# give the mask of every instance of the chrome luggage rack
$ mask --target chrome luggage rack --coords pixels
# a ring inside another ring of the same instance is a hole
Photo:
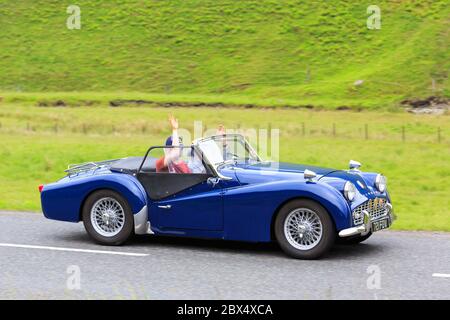
[[[121,159],[114,159],[112,160],[108,160],[96,162],[88,162],[77,164],[69,164],[67,169],[63,172],[66,172],[68,176],[73,175],[74,175],[79,173],[97,169],[104,167],[105,167],[110,164],[119,160]]]

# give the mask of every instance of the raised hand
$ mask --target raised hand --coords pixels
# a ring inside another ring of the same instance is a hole
[[[178,119],[177,119],[172,115],[174,114],[170,114],[169,117],[169,122],[172,128],[172,130],[174,130],[178,129]]]
[[[226,132],[225,128],[223,124],[220,124],[218,127],[216,134],[219,135],[225,135],[226,133]]]

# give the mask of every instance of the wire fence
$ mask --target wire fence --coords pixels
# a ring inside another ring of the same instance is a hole
[[[418,133],[415,129],[411,129],[411,125],[392,126],[388,129],[382,128],[379,126],[371,125],[368,123],[352,126],[347,125],[340,127],[338,123],[325,124],[320,126],[316,125],[308,125],[302,122],[297,128],[288,128],[285,133],[286,134],[291,136],[293,135],[308,138],[308,137],[346,139],[396,141],[404,143],[411,142],[437,143],[439,144],[450,143],[450,139],[444,135],[444,133],[441,127],[428,128],[425,132]]]
[[[278,129],[281,137],[327,138],[369,140],[396,141],[404,143],[413,142],[417,142],[445,144],[450,144],[450,138],[445,134],[443,129],[439,126],[433,127],[429,127],[425,130],[419,131],[413,128],[413,124],[395,125],[390,125],[389,128],[384,128],[379,125],[373,125],[366,123],[355,125],[348,124],[342,125],[336,122],[320,124],[311,124],[304,122],[280,128],[270,122],[265,125],[259,125],[254,128],[249,128],[238,123],[236,124],[235,128],[227,128],[247,135],[250,131],[252,134],[265,130],[268,134],[268,138],[270,139],[272,129]],[[167,135],[171,133],[161,124],[154,124],[143,122],[127,123],[126,125],[116,124],[103,124],[83,122],[74,124],[66,123],[60,123],[56,121],[49,124],[27,122],[23,125],[7,125],[0,123],[0,133],[21,134],[48,134],[71,135],[81,134],[82,135],[155,135]],[[208,129],[205,124],[202,131],[204,132]],[[187,128],[190,132],[194,128]]]

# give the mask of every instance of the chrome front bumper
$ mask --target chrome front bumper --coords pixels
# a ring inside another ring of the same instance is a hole
[[[373,220],[370,219],[370,216],[368,211],[364,210],[363,213],[364,217],[363,218],[363,224],[358,226],[345,229],[341,230],[338,235],[340,236],[338,237],[347,237],[355,235],[359,235],[363,236],[367,234],[371,231],[373,221],[374,222],[379,221],[385,219],[387,216],[389,227],[390,227],[395,219],[395,215],[393,213],[393,209],[391,204],[390,203],[386,203],[387,207],[388,205],[388,210],[387,214],[377,219]]]

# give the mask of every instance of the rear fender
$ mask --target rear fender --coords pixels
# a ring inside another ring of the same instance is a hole
[[[123,196],[128,202],[134,215],[139,212],[147,205],[147,199],[145,191],[138,181],[133,176],[119,173],[109,173],[111,174],[94,175],[85,177],[66,180],[46,185],[41,194],[42,209],[45,217],[51,219],[73,222],[79,222],[81,219],[81,211],[85,200],[92,192],[102,189],[109,189],[117,192]]]

